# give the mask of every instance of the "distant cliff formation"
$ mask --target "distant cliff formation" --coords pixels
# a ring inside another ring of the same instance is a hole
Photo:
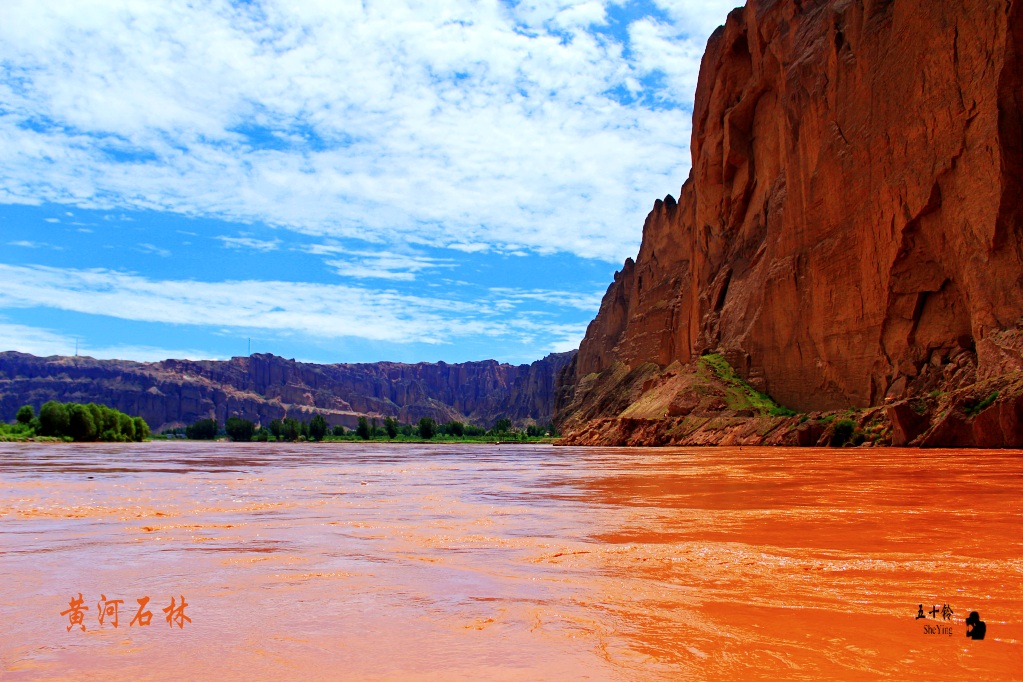
[[[389,363],[317,365],[262,354],[222,361],[168,361],[148,363],[75,357],[40,357],[19,353],[0,353],[0,418],[10,421],[21,404],[39,405],[48,400],[101,403],[143,418],[156,430],[186,424],[212,416],[222,423],[232,414],[261,423],[286,416],[308,419],[314,413],[322,413],[331,425],[355,426],[359,417],[394,417],[407,424],[428,416],[441,423],[457,419],[491,427],[502,416],[517,424],[550,422],[553,413],[556,376],[575,353],[553,354],[529,365],[516,366],[489,361],[454,364],[438,363],[403,364]]]
[[[558,420],[566,431],[585,431],[588,420],[619,417],[612,408],[627,394],[639,401],[647,390],[627,383],[627,373],[647,363],[663,370],[674,363],[690,367],[702,354],[719,353],[751,387],[800,412],[891,406],[926,397],[930,405],[916,428],[932,429],[955,407],[941,396],[977,391],[1023,369],[1023,59],[1023,2],[1014,0],[751,0],[711,36],[702,64],[693,115],[692,170],[678,197],[657,201],[645,224],[640,252],[615,277],[563,383]],[[1023,445],[1023,428],[1006,423],[1002,443]],[[999,391],[998,409],[1008,414],[1011,397]],[[968,444],[978,441],[958,436],[945,441]]]

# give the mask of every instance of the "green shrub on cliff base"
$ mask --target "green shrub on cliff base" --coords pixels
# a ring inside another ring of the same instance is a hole
[[[968,416],[972,417],[977,416],[981,412],[992,405],[996,401],[1000,394],[996,391],[972,407],[967,408],[966,412]]]
[[[846,445],[858,446],[863,444],[866,439],[866,434],[858,428],[857,423],[851,419],[843,419],[836,422],[832,430],[832,434],[830,442],[831,447],[842,447]]]
[[[724,357],[718,354],[711,354],[700,357],[700,363],[712,372],[729,388],[727,399],[729,409],[736,410],[750,409],[773,416],[782,417],[796,416],[796,412],[786,407],[779,405],[767,395],[756,390],[738,375]]]
[[[830,443],[831,447],[841,447],[850,441],[856,429],[856,422],[849,419],[844,419],[835,423],[832,432]]]
[[[95,404],[63,403],[48,400],[40,409],[38,418],[34,416],[33,407],[26,405],[17,411],[17,424],[0,426],[0,436],[15,436],[20,439],[35,438],[81,442],[123,442],[142,441],[150,436],[150,429],[142,417],[132,417],[110,407]]]

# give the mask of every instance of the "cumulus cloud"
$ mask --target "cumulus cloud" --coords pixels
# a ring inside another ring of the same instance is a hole
[[[692,102],[699,75],[700,59],[705,48],[704,40],[690,39],[677,34],[677,27],[650,19],[634,21],[629,29],[634,57],[637,70],[644,75],[658,75],[663,77],[666,86],[654,95],[658,100],[684,103]]]
[[[547,253],[558,251],[616,261],[636,251],[642,219],[654,198],[677,190],[689,167],[690,120],[686,112],[705,34],[724,19],[727,3],[656,0],[673,24],[642,19],[620,37],[595,29],[605,24],[610,2],[557,0],[505,3],[489,0],[376,0],[324,3],[313,0],[262,0],[249,3],[121,0],[5,0],[0,6],[0,178],[0,203],[52,202],[91,208],[153,210],[273,225],[320,237],[359,238],[386,245],[402,243],[440,245],[460,250],[495,247]],[[649,107],[641,103],[659,99],[684,107]],[[652,89],[636,101],[618,93]]]
[[[653,0],[655,4],[669,15],[676,29],[676,33],[705,42],[707,38],[718,26],[722,24],[730,11],[746,4],[740,0]]]

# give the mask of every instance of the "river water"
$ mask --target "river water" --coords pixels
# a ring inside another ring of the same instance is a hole
[[[2,679],[56,679],[639,680],[662,679],[1023,679],[1023,454],[1013,452],[949,452],[888,449],[826,450],[752,449],[584,449],[537,446],[236,445],[156,442],[138,445],[0,445],[0,667]],[[970,611],[978,611],[988,630],[984,642],[966,639],[964,620]],[[80,593],[82,620],[73,624]]]

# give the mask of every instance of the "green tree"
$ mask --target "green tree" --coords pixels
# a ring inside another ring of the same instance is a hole
[[[496,421],[494,429],[495,433],[508,433],[511,429],[512,423],[510,419],[506,418],[501,418]]]
[[[150,428],[145,420],[141,417],[138,416],[133,418],[135,429],[135,437],[136,441],[141,442],[149,438],[151,434]]]
[[[186,437],[192,440],[212,440],[216,438],[218,431],[218,425],[215,419],[202,419],[186,427]]]
[[[75,442],[88,442],[97,440],[99,434],[94,420],[92,411],[85,405],[71,403],[66,406],[69,419],[69,424],[67,433]]]
[[[120,434],[119,426],[118,411],[103,405],[98,405],[100,416],[100,421],[104,425],[100,429],[97,421],[97,427],[101,434],[101,439],[110,442],[118,441]]]
[[[283,424],[281,420],[275,419],[270,422],[268,428],[269,428],[269,432],[273,435],[275,439],[279,439],[281,437],[283,430]]]
[[[119,412],[117,413],[118,425],[118,431],[120,435],[120,439],[124,442],[130,442],[135,440],[135,427],[133,419],[126,414]]]
[[[225,424],[225,430],[230,439],[235,442],[247,442],[251,441],[255,431],[255,426],[253,422],[236,416],[233,416],[228,418]]]
[[[319,414],[315,414],[312,418],[309,425],[309,434],[312,439],[316,441],[322,441],[328,432],[328,425],[324,417]]]
[[[449,435],[461,438],[465,433],[465,424],[458,421],[451,421],[444,426],[444,431]]]
[[[345,437],[346,431],[343,425],[338,425],[333,428],[332,432],[333,436],[338,437]]]
[[[23,405],[18,411],[16,415],[16,419],[18,423],[28,425],[35,416],[34,408],[30,405]]]
[[[384,428],[389,439],[393,440],[398,434],[398,424],[397,420],[391,417],[387,417],[384,421]]]
[[[369,440],[371,437],[370,424],[366,417],[362,416],[358,420],[358,424],[356,430],[357,435],[364,440]]]
[[[424,417],[418,421],[418,429],[420,438],[428,440],[433,438],[436,432],[436,423],[432,418]]]
[[[105,429],[104,420],[104,407],[94,403],[90,403],[85,406],[90,411],[97,434],[97,438],[100,438]]]
[[[69,427],[69,415],[64,405],[56,401],[49,401],[40,408],[39,416],[40,428],[40,435],[56,437],[66,435]]]
[[[302,434],[302,428],[297,419],[291,418],[287,418],[283,420],[281,438],[286,441],[293,442],[297,441]]]
[[[120,442],[141,441],[151,436],[148,424],[140,417],[132,417],[115,409],[93,403],[86,404],[74,403],[62,404],[56,401],[50,401],[41,408],[39,416],[30,418],[29,427],[40,435],[69,437],[77,442],[101,441],[110,442]]]

